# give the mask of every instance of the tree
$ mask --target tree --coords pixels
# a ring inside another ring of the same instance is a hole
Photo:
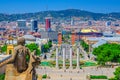
[[[0,80],[4,80],[5,78],[5,74],[0,74]]]
[[[49,50],[52,46],[52,41],[50,40],[49,39],[48,43],[47,43],[43,45],[42,46],[42,52],[46,52],[45,53],[49,51]]]
[[[115,73],[114,71],[115,79],[116,80],[120,80],[120,67],[116,68]]]
[[[1,51],[2,53],[7,51],[7,45],[4,45],[1,47]]]
[[[48,44],[44,44],[44,52],[48,52],[49,48],[49,45]]]
[[[98,47],[93,50],[93,54],[97,56],[98,63],[104,65],[105,65],[106,62],[120,62],[120,45],[118,44],[112,44],[106,43],[108,44],[104,44]]]
[[[80,43],[84,49],[84,50],[88,52],[89,50],[89,45],[87,44],[82,40],[81,39]]]
[[[49,40],[48,45],[50,47],[52,47],[52,42],[53,41]]]
[[[26,47],[28,47],[32,53],[35,49],[36,51],[36,55],[38,55],[38,57],[41,53],[41,52],[37,44],[33,43],[29,44],[27,44]]]

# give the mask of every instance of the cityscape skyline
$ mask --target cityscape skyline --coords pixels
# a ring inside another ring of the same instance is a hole
[[[73,9],[79,9],[93,12],[100,13],[107,13],[116,12],[120,12],[120,8],[118,7],[120,7],[119,3],[120,5],[120,1],[118,0],[83,0],[85,1],[81,0],[75,0],[77,1],[71,0],[58,0],[60,1],[56,0],[35,0],[37,1],[31,0],[1,0],[0,3],[0,13],[14,14],[19,13],[31,13],[43,11],[52,10],[58,10]]]
[[[0,80],[120,80],[120,22],[120,0],[0,0]]]

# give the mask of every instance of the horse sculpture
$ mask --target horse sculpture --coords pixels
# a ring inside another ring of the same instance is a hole
[[[15,51],[13,55],[8,58],[4,60],[1,62],[0,63],[0,67],[6,64],[8,65],[6,65],[5,80],[37,80],[36,71],[35,72],[35,67],[40,64],[40,58],[35,55],[36,52],[35,51],[31,53],[29,49],[24,46],[25,44],[25,39],[22,37],[20,37],[17,42],[18,45],[15,47]],[[26,57],[29,57],[29,60],[27,61]]]

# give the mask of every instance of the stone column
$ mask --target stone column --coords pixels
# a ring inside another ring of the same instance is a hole
[[[56,68],[58,69],[59,68],[58,57],[58,46],[56,46]]]
[[[72,65],[72,44],[70,47],[70,67],[68,68],[72,69],[73,68]]]
[[[65,64],[65,47],[62,48],[63,52],[63,69],[66,69]]]
[[[80,63],[79,65],[80,55],[79,57],[80,50],[78,45],[77,48],[77,67],[75,68],[80,69]]]

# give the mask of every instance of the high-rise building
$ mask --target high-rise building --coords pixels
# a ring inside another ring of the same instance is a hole
[[[26,26],[26,20],[17,20],[17,25],[20,30],[28,30],[27,26],[26,28],[27,24]]]
[[[50,17],[46,17],[45,20],[45,27],[46,31],[50,31],[51,29],[51,18]]]
[[[26,27],[26,20],[17,20],[17,25],[19,28],[22,27]]]
[[[74,18],[71,18],[71,26],[74,26]]]
[[[38,21],[36,20],[31,20],[31,31],[37,32],[38,28]]]

